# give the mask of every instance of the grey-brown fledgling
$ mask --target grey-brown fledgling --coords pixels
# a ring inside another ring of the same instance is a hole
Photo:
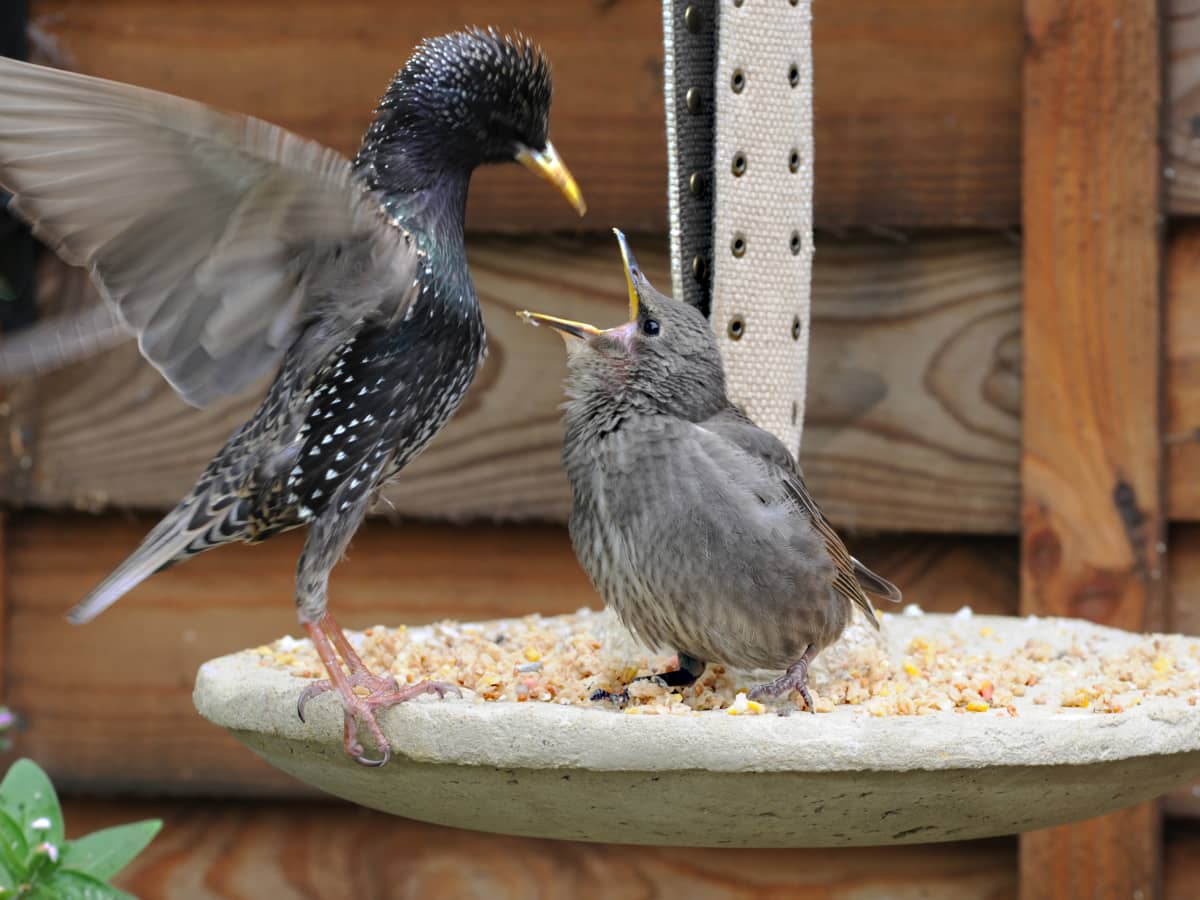
[[[753,424],[727,397],[721,359],[708,321],[694,308],[660,294],[646,280],[618,230],[629,293],[631,322],[608,330],[543,314],[521,313],[528,321],[547,323],[564,335],[569,357],[563,462],[574,494],[569,532],[577,555],[603,600],[632,632],[649,645],[678,650],[680,670],[654,676],[672,687],[692,684],[710,662],[742,668],[786,669],[782,677],[754,688],[750,697],[798,691],[812,711],[806,684],[809,662],[842,634],[856,605],[876,629],[879,622],[864,589],[898,602],[901,592],[855,560],[817,507],[792,456],[777,438]]]
[[[483,321],[465,257],[463,223],[469,180],[477,165],[517,159],[555,184],[582,214],[582,197],[547,137],[552,81],[542,51],[525,39],[474,29],[425,41],[389,85],[354,161],[259,120],[219,112],[177,96],[0,59],[0,183],[14,194],[11,205],[66,261],[89,268],[95,285],[146,356],[185,399],[197,405],[243,390],[273,369],[277,373],[261,405],[212,460],[189,495],[154,528],[132,555],[70,612],[72,622],[87,622],[153,573],[225,542],[254,542],[305,524],[309,531],[296,576],[298,614],[332,679],[304,691],[299,704],[326,690],[336,690],[344,707],[346,751],[363,764],[381,765],[391,753],[374,711],[447,686],[429,681],[407,686],[369,671],[326,608],[328,579],[378,489],[423,449],[458,407],[485,354]],[[368,758],[357,736],[358,723],[367,725],[379,755]]]

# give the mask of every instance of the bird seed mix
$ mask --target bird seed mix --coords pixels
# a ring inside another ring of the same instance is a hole
[[[822,653],[811,668],[809,686],[817,714],[842,705],[857,706],[874,716],[921,715],[944,712],[1017,716],[1030,705],[1116,715],[1153,697],[1181,697],[1194,706],[1200,693],[1200,639],[1169,635],[1135,635],[1078,626],[1061,619],[974,617],[967,608],[952,616],[927,617],[911,604],[899,615],[882,615],[892,649],[872,630],[857,620],[839,642]],[[533,702],[598,706],[633,715],[692,714],[720,709],[733,716],[802,709],[798,695],[768,704],[747,700],[746,691],[777,673],[750,673],[711,664],[696,683],[678,693],[650,680],[630,683],[636,677],[675,668],[676,658],[641,650],[609,614],[583,609],[574,614],[469,623],[448,621],[414,628],[375,627],[348,635],[374,673],[390,672],[402,684],[428,679],[456,683],[482,701]],[[301,680],[325,677],[321,664],[309,641],[286,637],[256,649],[262,665],[284,668]],[[589,699],[599,689],[617,691],[629,683],[629,702],[624,706]]]

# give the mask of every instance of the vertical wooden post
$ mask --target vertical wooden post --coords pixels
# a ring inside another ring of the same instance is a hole
[[[1160,451],[1161,275],[1159,111],[1161,96],[1160,12],[1156,0],[1024,0],[1026,36],[1023,127],[1024,331],[1021,606],[1024,613],[1080,616],[1132,630],[1158,626],[1163,614],[1162,456]],[[1160,815],[1156,805],[1148,804],[1096,820],[1022,836],[1021,897],[1026,898],[1154,897],[1161,883]]]

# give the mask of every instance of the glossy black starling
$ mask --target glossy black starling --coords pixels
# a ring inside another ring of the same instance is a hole
[[[552,77],[541,51],[525,38],[474,29],[425,41],[391,82],[354,161],[259,120],[222,113],[191,101],[138,88],[0,59],[0,183],[14,195],[11,205],[66,261],[88,267],[99,291],[138,339],[142,352],[184,398],[197,406],[244,389],[277,366],[277,373],[261,406],[217,454],[188,496],[150,532],[140,547],[70,613],[71,622],[87,622],[153,573],[222,543],[258,541],[303,524],[310,529],[297,572],[298,613],[332,679],[307,690],[299,702],[335,688],[344,706],[346,751],[363,764],[385,763],[391,751],[375,719],[375,710],[448,686],[426,682],[405,687],[369,672],[325,607],[328,579],[378,489],[426,446],[459,405],[486,351],[483,322],[464,254],[464,211],[471,172],[480,164],[517,159],[555,184],[582,215],[584,201],[547,137]],[[369,758],[356,734],[360,723],[368,727],[377,751]]]
[[[879,622],[864,589],[898,602],[901,592],[854,559],[814,502],[793,457],[776,437],[754,425],[727,397],[720,355],[709,323],[697,309],[658,293],[644,276],[620,233],[632,321],[607,330],[542,314],[521,313],[527,320],[556,327],[567,343],[569,361],[563,461],[574,494],[569,530],[576,554],[604,601],[633,633],[650,646],[676,649],[681,668],[653,677],[671,686],[691,685],[711,662],[742,668],[786,669],[780,678],[754,688],[750,697],[798,692],[812,710],[806,683],[809,662],[842,634],[856,606],[876,629]]]

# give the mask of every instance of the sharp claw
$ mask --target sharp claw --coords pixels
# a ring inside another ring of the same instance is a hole
[[[368,757],[363,754],[354,755],[355,761],[362,766],[374,768],[383,766],[390,760],[390,753],[385,751],[380,759],[373,759]]]
[[[325,681],[318,681],[307,686],[301,693],[297,701],[297,714],[301,722],[306,722],[304,714],[304,709],[308,701],[314,697],[333,689],[332,683]]]

